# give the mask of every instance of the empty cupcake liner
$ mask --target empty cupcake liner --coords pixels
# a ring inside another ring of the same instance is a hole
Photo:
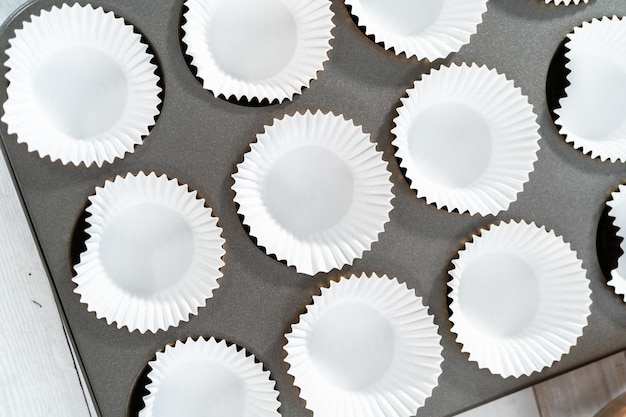
[[[401,159],[400,163],[418,196],[440,208],[483,215],[494,214],[507,209],[522,190],[537,159],[539,129],[533,109],[519,88],[504,76],[484,66],[462,64],[439,68],[425,76],[408,91],[408,97],[402,99],[392,132],[395,136],[393,143],[397,149],[396,156]]]
[[[312,302],[286,336],[286,361],[308,409],[312,410],[315,416],[324,417],[344,416],[397,417],[413,416],[431,394],[437,385],[443,359],[438,329],[421,298],[395,278],[364,274],[331,282],[329,288],[322,288],[321,295],[314,296]]]
[[[89,198],[90,204],[86,209],[88,222],[86,248],[80,255],[80,261],[74,268],[77,275],[72,279],[77,285],[74,291],[80,295],[80,300],[99,318],[105,318],[108,324],[116,321],[118,329],[126,325],[129,331],[151,332],[177,325],[181,320],[186,321],[202,307],[218,286],[224,256],[222,230],[217,224],[218,220],[197,193],[167,176],[141,173],[135,175],[117,176],[114,181],[108,181]]]
[[[139,413],[139,417],[180,416],[194,417],[199,416],[279,417],[279,409],[278,393],[275,389],[275,382],[270,379],[270,372],[263,369],[263,364],[255,360],[254,356],[246,354],[246,351],[222,340],[218,342],[213,338],[205,339],[201,337],[197,341],[189,338],[185,341],[178,341],[172,346],[166,346],[164,352],[158,352],[154,361],[149,362],[150,370],[148,377],[152,382],[146,386],[148,393],[143,399],[145,406]]]
[[[589,0],[545,0],[545,4],[553,3],[556,5],[562,5],[560,4],[567,6],[571,4],[576,5],[577,5],[581,3],[587,4]]]
[[[239,205],[238,211],[243,217],[243,221],[250,229],[250,233],[267,252],[295,267],[298,272],[312,275],[345,265],[360,257],[375,242],[389,220],[389,213],[392,208],[392,185],[386,163],[370,138],[360,127],[342,117],[330,113],[308,112],[273,120],[272,126],[266,126],[264,133],[257,135],[257,143],[252,143],[234,175],[235,202]]]
[[[9,83],[2,121],[7,125],[9,134],[16,134],[18,143],[25,143],[29,151],[65,164],[101,165],[134,151],[134,146],[142,143],[159,112],[160,96],[159,77],[155,74],[156,66],[150,62],[153,58],[132,26],[101,8],[65,4],[41,12],[40,16],[34,16],[16,31],[6,52],[8,58],[4,65],[10,70],[5,74]]]
[[[591,305],[589,282],[580,260],[563,238],[532,223],[512,221],[508,223],[501,222],[474,236],[452,263],[450,287],[452,332],[457,334],[457,342],[462,344],[462,351],[469,353],[469,359],[503,377],[527,375],[540,370],[558,360],[574,346],[586,327]]]
[[[387,49],[393,48],[396,54],[405,53],[407,57],[415,56],[419,59],[427,59],[431,61],[448,56],[451,52],[456,52],[465,44],[469,43],[471,35],[476,33],[478,24],[482,23],[482,15],[487,9],[487,0],[452,0],[385,2],[370,0],[346,0],[346,4],[351,7],[351,13],[357,17],[360,26],[364,26],[366,34],[374,37],[376,42],[382,42]]]
[[[623,255],[618,258],[618,266],[611,273],[611,279],[607,282],[609,286],[613,287],[616,294],[621,295],[624,301],[626,301],[626,261]],[[624,245],[620,246],[623,252],[624,250]]]
[[[626,252],[626,185],[621,184],[617,190],[611,194],[611,200],[606,203],[610,208],[608,215],[614,218],[613,224],[618,228],[616,235],[622,239],[620,247],[625,254]],[[624,254],[619,257],[617,268],[611,271],[611,278],[608,282],[608,285],[612,286],[617,294],[621,295],[626,302],[626,262]]]
[[[567,61],[565,65],[569,73],[567,77],[568,85],[565,89],[565,96],[559,100],[559,108],[554,110],[557,116],[555,122],[560,128],[559,132],[565,136],[565,140],[584,153],[605,161],[626,161],[626,120],[622,111],[626,106],[626,63],[622,58],[626,52],[626,44],[622,41],[626,36],[626,20],[616,17],[604,17],[584,23],[567,36],[565,57]]]
[[[183,41],[187,47],[187,52],[204,88],[227,98],[269,100],[269,101],[291,99],[312,81],[323,68],[324,63],[328,58],[334,25],[332,21],[333,13],[327,0],[294,1],[276,0],[185,0],[187,10],[184,14],[186,21],[182,27],[184,32]]]

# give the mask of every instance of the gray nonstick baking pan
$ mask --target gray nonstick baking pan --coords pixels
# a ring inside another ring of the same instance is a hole
[[[626,15],[624,0],[591,0],[589,4],[565,7],[544,4],[543,0],[490,0],[483,21],[468,45],[446,59],[430,63],[395,55],[365,36],[341,0],[332,0],[335,27],[330,58],[316,80],[292,101],[266,105],[231,102],[203,89],[187,59],[181,39],[183,0],[95,0],[89,3],[114,12],[136,27],[155,55],[163,90],[162,110],[150,133],[134,153],[101,168],[65,165],[32,154],[0,125],[3,147],[37,242],[92,395],[101,417],[136,415],[141,403],[147,363],[166,345],[187,337],[214,336],[243,346],[265,363],[280,393],[281,415],[288,417],[311,416],[284,364],[284,336],[320,287],[339,276],[372,272],[398,277],[421,295],[435,318],[442,340],[444,361],[438,385],[417,416],[449,416],[559,374],[626,348],[626,306],[607,284],[600,260],[617,256],[611,248],[610,223],[603,214],[608,197],[626,175],[625,165],[590,159],[564,141],[554,124],[548,107],[565,75],[558,55],[550,75],[556,79],[546,90],[550,65],[567,34],[582,22],[604,15]],[[307,277],[267,255],[249,236],[236,210],[231,176],[258,133],[275,118],[309,109],[346,115],[369,132],[388,163],[395,196],[391,218],[380,238],[364,256],[342,269]],[[116,328],[88,311],[73,291],[72,267],[85,242],[85,208],[96,187],[119,174],[138,171],[164,173],[197,190],[217,214],[226,241],[222,283],[198,315],[166,331],[142,334]],[[469,361],[450,331],[447,290],[448,272],[457,253],[473,233],[494,222],[508,219],[533,221],[561,234],[583,260],[593,293],[590,320],[576,346],[551,367],[527,377],[503,379]],[[483,64],[504,74],[526,93],[538,117],[541,137],[538,159],[523,192],[505,213],[484,217],[438,210],[412,192],[394,156],[391,131],[401,97],[414,81],[440,65],[465,62]],[[16,29],[33,14],[63,3],[55,0],[30,1],[7,21],[0,32],[0,48],[5,52]],[[0,102],[7,100],[6,66],[0,67]]]

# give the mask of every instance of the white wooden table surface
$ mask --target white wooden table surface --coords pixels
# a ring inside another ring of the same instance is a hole
[[[86,417],[95,415],[83,392],[82,386],[52,293],[51,288],[6,165],[4,158],[0,157],[0,417]],[[463,414],[468,417],[481,416],[535,417],[539,416],[531,388]],[[27,0],[0,0],[0,22],[4,21],[14,10]]]

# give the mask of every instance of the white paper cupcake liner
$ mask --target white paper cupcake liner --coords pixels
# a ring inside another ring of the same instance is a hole
[[[6,77],[9,83],[2,121],[7,124],[9,133],[17,135],[17,142],[26,144],[29,150],[54,161],[59,160],[64,164],[101,165],[134,151],[134,146],[142,143],[158,113],[160,87],[155,65],[150,62],[153,57],[132,26],[101,8],[65,4],[61,7],[52,7],[50,11],[42,10],[40,16],[34,16],[16,31],[6,52],[9,58],[4,65],[9,68]]]
[[[88,223],[86,249],[80,256],[80,261],[74,268],[77,275],[72,279],[77,285],[74,291],[81,295],[80,300],[99,318],[105,318],[108,324],[116,322],[118,328],[127,327],[129,331],[151,332],[177,325],[181,320],[186,321],[202,307],[218,286],[224,256],[222,230],[203,199],[199,199],[196,192],[166,176],[140,173],[135,176],[131,174],[108,181],[89,198],[90,204],[86,210]]]
[[[202,79],[204,88],[227,98],[269,100],[269,101],[291,99],[312,81],[323,68],[324,63],[328,58],[334,25],[332,21],[333,13],[327,0],[292,1],[284,0],[186,0],[185,5],[188,9],[184,14],[186,22],[182,27],[184,32],[183,41],[187,46],[187,53],[192,59],[191,64],[197,68],[197,76]]]
[[[364,274],[330,283],[330,288],[322,288],[321,295],[313,296],[313,302],[286,336],[286,361],[290,367],[288,372],[293,376],[307,407],[318,417],[361,417],[412,417],[431,394],[437,385],[443,359],[438,328],[419,297],[403,283],[399,283],[397,279],[374,275],[369,277]]]
[[[494,214],[507,209],[522,191],[537,158],[539,134],[535,115],[532,107],[519,88],[514,88],[514,83],[495,71],[482,66],[464,64],[460,66],[443,67],[426,75],[408,91],[408,97],[402,99],[392,132],[395,136],[393,143],[397,149],[396,156],[401,159],[400,163],[418,196],[440,208],[483,215]]]
[[[244,217],[243,222],[250,227],[250,233],[267,252],[295,267],[298,272],[312,275],[341,267],[360,257],[375,242],[389,220],[392,198],[390,174],[381,154],[360,127],[342,117],[330,113],[308,112],[274,120],[274,125],[266,126],[265,133],[259,134],[233,176],[234,180],[235,201],[239,206],[238,212]]]
[[[427,59],[431,61],[448,56],[451,52],[456,52],[464,45],[469,43],[471,35],[476,33],[478,24],[482,23],[482,15],[487,9],[487,0],[445,0],[389,2],[373,0],[348,0],[344,2],[352,8],[351,13],[357,17],[359,25],[365,27],[365,34],[374,37],[376,42],[382,42],[387,49],[393,49],[397,55],[405,53],[407,57],[415,56],[419,59]]]
[[[588,3],[588,0],[545,0],[545,4],[553,3],[556,5],[562,5],[560,4],[567,6],[571,4],[576,5],[583,3],[585,4]]]
[[[469,359],[477,362],[478,366],[505,377],[527,375],[540,370],[558,360],[574,346],[586,327],[591,305],[589,282],[581,262],[568,243],[554,233],[532,223],[512,221],[495,225],[475,236],[459,253],[458,259],[453,260],[450,287],[452,332],[457,334],[457,342],[463,345],[461,351],[469,353]]]
[[[565,65],[569,72],[567,76],[568,85],[565,89],[565,96],[558,101],[560,107],[554,111],[558,116],[554,121],[560,128],[559,132],[565,136],[565,140],[584,153],[603,160],[626,162],[626,120],[623,110],[626,106],[626,61],[622,58],[626,53],[626,45],[622,40],[626,38],[626,21],[617,17],[605,17],[600,20],[594,19],[577,27],[567,37],[565,57],[567,61]]]
[[[280,417],[278,410],[280,404],[274,382],[270,378],[270,372],[263,370],[263,364],[254,360],[254,356],[246,354],[246,351],[223,341],[218,342],[214,338],[193,340],[189,337],[185,342],[177,341],[174,346],[166,346],[164,351],[156,353],[156,360],[149,362],[151,369],[147,377],[152,381],[146,387],[149,393],[143,398],[145,406],[139,413],[139,417],[192,416]]]
[[[611,199],[606,203],[610,208],[608,215],[614,218],[613,225],[617,227],[617,236],[621,238],[620,247],[625,254],[626,252],[626,185],[622,184],[617,190],[611,194]],[[626,258],[623,253],[618,260],[618,267],[611,272],[611,278],[607,283],[615,289],[616,294],[621,295],[626,302]]]
[[[621,295],[624,301],[626,302],[626,260],[624,254],[618,258],[618,266],[611,273],[611,279],[607,282],[609,286],[613,287],[616,294]],[[619,247],[624,251],[624,246],[623,244]]]

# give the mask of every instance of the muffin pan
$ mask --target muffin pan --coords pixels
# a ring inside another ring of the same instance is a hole
[[[213,337],[244,347],[269,369],[279,394],[281,415],[288,417],[310,416],[285,362],[285,337],[314,295],[331,280],[365,272],[396,277],[420,296],[439,329],[444,359],[438,385],[417,416],[449,416],[626,348],[626,305],[607,283],[597,256],[596,234],[607,199],[626,175],[626,166],[590,158],[566,143],[553,122],[546,97],[546,81],[553,56],[573,28],[593,18],[626,14],[623,0],[606,0],[562,7],[539,0],[491,0],[475,35],[457,52],[432,64],[386,50],[362,32],[342,1],[332,0],[334,30],[329,60],[303,93],[279,104],[265,105],[220,98],[204,88],[187,56],[182,31],[184,6],[182,0],[90,1],[132,24],[152,52],[163,91],[159,119],[135,151],[101,168],[69,165],[33,154],[0,124],[3,147],[53,286],[63,316],[101,417],[137,416],[143,396],[147,364],[167,345],[190,338]],[[339,270],[308,276],[267,255],[250,236],[236,209],[233,175],[258,134],[275,119],[307,111],[340,114],[368,132],[388,164],[395,197],[385,230],[362,257]],[[174,327],[154,333],[119,329],[90,313],[74,291],[73,268],[86,243],[86,210],[89,196],[116,176],[142,172],[173,177],[206,200],[223,231],[225,256],[220,285],[196,315]],[[500,220],[531,221],[563,237],[581,259],[590,282],[592,302],[588,325],[572,350],[550,367],[529,376],[502,378],[470,361],[450,329],[447,287],[452,261],[474,233]],[[441,65],[473,63],[495,69],[519,86],[536,112],[540,136],[538,158],[523,190],[506,211],[484,217],[440,210],[415,195],[396,160],[391,132],[401,98],[416,80]],[[0,32],[3,64],[8,58],[9,39],[28,17],[64,3],[54,0],[29,2],[8,20]],[[0,67],[0,102],[7,101],[6,66]],[[550,72],[557,82],[567,76],[563,69]]]

